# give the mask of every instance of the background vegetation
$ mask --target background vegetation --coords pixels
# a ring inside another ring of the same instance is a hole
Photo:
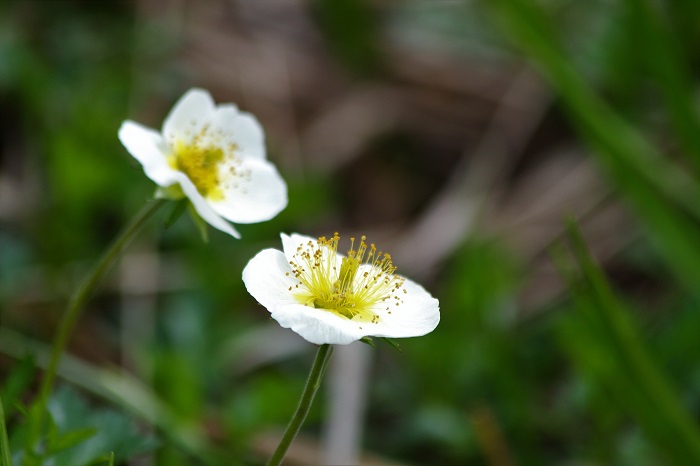
[[[269,156],[289,183],[290,206],[272,222],[240,227],[239,242],[213,231],[205,245],[187,217],[164,231],[165,216],[144,232],[90,303],[71,342],[53,405],[57,465],[101,464],[100,455],[114,451],[117,465],[260,464],[291,416],[315,348],[289,331],[281,330],[245,291],[239,274],[249,258],[264,247],[279,247],[278,232],[365,234],[393,256],[400,272],[421,281],[441,301],[442,321],[436,332],[401,342],[402,353],[384,344],[374,351],[357,343],[337,355],[301,439],[292,447],[287,464],[340,461],[330,446],[342,427],[357,429],[353,416],[336,416],[347,408],[361,421],[359,435],[345,434],[345,449],[361,451],[362,464],[616,465],[700,464],[700,3],[690,1],[21,1],[0,2],[0,387],[12,445],[22,445],[23,404],[30,401],[66,297],[90,264],[153,192],[153,186],[115,137],[120,123],[127,118],[158,128],[174,101],[192,85],[209,89],[218,102],[233,102],[256,115],[266,129]],[[344,395],[343,386],[363,396]]]

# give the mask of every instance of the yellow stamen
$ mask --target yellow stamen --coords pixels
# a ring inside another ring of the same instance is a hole
[[[180,140],[175,141],[172,155],[167,159],[171,167],[186,174],[202,196],[215,201],[223,200],[224,196],[219,171],[221,163],[225,161],[226,155],[223,149],[215,145],[203,143],[207,130],[206,126],[200,134],[188,146]]]
[[[388,310],[388,304],[391,299],[398,305],[403,302],[398,293],[403,290],[404,278],[394,274],[396,268],[392,263],[390,255],[377,250],[374,244],[367,245],[365,236],[361,237],[359,244],[355,249],[355,239],[351,237],[351,246],[346,256],[342,258],[338,271],[337,250],[340,237],[336,232],[331,239],[320,237],[315,243],[311,241],[298,247],[290,263],[294,275],[298,282],[293,291],[295,297],[301,304],[331,312],[346,318],[363,322],[378,323],[380,318],[375,311],[381,306]]]

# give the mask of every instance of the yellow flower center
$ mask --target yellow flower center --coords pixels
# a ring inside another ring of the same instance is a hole
[[[225,156],[224,152],[221,148],[214,146],[203,146],[195,141],[189,146],[179,140],[174,143],[174,152],[168,160],[172,168],[185,173],[195,186],[201,195],[212,200],[223,200],[224,196],[221,184],[219,169],[220,164],[225,160]]]
[[[382,305],[390,314],[391,305],[398,306],[403,302],[399,292],[407,293],[403,287],[405,279],[394,274],[397,268],[393,265],[390,255],[377,250],[374,244],[367,246],[364,235],[355,250],[355,239],[351,237],[351,246],[346,256],[341,259],[339,268],[337,249],[340,238],[336,232],[331,239],[320,237],[315,243],[311,241],[298,247],[290,263],[294,277],[298,280],[298,284],[289,288],[298,302],[307,306],[324,310],[349,319],[364,322],[378,323],[380,318],[375,311]]]

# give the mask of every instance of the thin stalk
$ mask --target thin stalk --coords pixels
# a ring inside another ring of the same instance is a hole
[[[143,207],[123,230],[114,241],[84,280],[75,290],[60,321],[47,368],[41,382],[37,403],[35,407],[37,421],[34,425],[34,429],[30,429],[30,434],[32,441],[28,445],[35,445],[41,434],[45,420],[45,413],[47,402],[55,381],[57,369],[61,356],[67,345],[76,322],[87,300],[106,272],[119,256],[122,251],[135,237],[141,229],[167,201],[163,199],[156,199]]]
[[[267,464],[269,466],[277,466],[281,464],[287,451],[300,429],[309,412],[315,396],[325,372],[332,353],[332,347],[328,344],[323,344],[319,348],[308,378],[297,409],[290,422],[277,448]]]
[[[12,466],[12,461],[8,437],[6,423],[2,401],[0,398],[0,466]]]

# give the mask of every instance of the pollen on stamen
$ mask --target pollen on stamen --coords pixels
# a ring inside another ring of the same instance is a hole
[[[201,140],[204,133],[198,133],[188,144],[178,139],[173,146],[173,152],[168,161],[173,168],[186,174],[195,186],[202,196],[217,200],[223,199],[222,184],[219,173],[219,167],[224,161],[226,157],[223,150],[216,146],[204,145]],[[201,131],[206,132],[206,127]]]
[[[347,319],[377,324],[382,318],[376,313],[381,303],[394,298],[398,307],[402,302],[397,295],[403,288],[405,278],[395,275],[396,269],[389,254],[379,251],[374,244],[366,244],[366,236],[361,236],[359,244],[354,237],[350,237],[350,247],[345,256],[338,254],[338,248],[340,237],[337,232],[329,239],[321,235],[315,243],[311,241],[298,246],[290,263],[294,276],[298,278],[301,286],[298,291],[294,291],[294,296],[300,304],[330,312]],[[389,311],[387,306],[383,311]]]

